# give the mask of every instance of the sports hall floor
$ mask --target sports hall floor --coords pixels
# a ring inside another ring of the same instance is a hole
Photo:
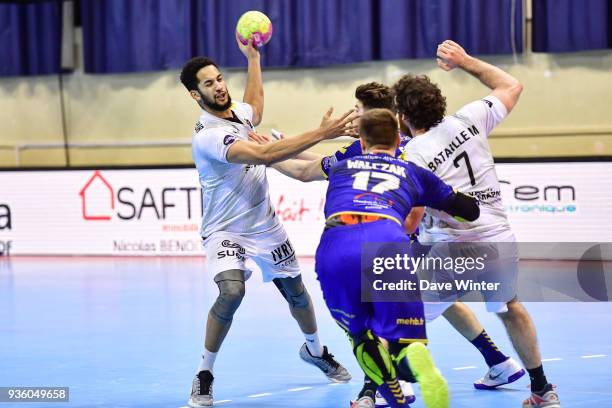
[[[9,404],[0,402],[0,407],[185,407],[201,351],[205,317],[217,292],[202,258],[0,258],[0,386],[70,386],[70,403]],[[332,321],[325,308],[314,275],[312,258],[301,259],[305,279],[317,307],[321,336],[332,352],[355,376],[350,384],[332,385],[315,369],[302,363],[297,354],[303,339],[284,302],[273,285],[264,285],[256,272],[247,285],[247,294],[216,364],[215,396],[220,407],[290,407],[329,408],[348,407],[348,400],[358,392],[362,376],[345,337]],[[612,407],[612,303],[534,303],[526,305],[536,320],[548,378],[557,384],[563,407]],[[528,393],[526,377],[499,391],[475,391],[471,382],[485,372],[485,365],[478,352],[442,319],[429,326],[430,346],[436,361],[450,383],[453,407],[517,408]],[[476,312],[497,344],[510,353],[509,342],[497,318],[486,313],[481,305],[474,305]],[[418,400],[412,407],[423,407]]]

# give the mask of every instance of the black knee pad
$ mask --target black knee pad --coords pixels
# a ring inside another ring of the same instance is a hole
[[[386,381],[394,380],[396,374],[395,367],[387,351],[379,340],[370,330],[357,334],[349,334],[353,348],[353,351],[361,367],[370,379],[379,385]]]
[[[223,323],[228,323],[232,321],[235,312],[241,303],[245,293],[245,278],[244,271],[238,270],[230,270],[218,274],[215,279],[219,289],[219,294],[214,304],[211,309],[211,313],[214,318]]]
[[[272,281],[292,308],[298,308],[303,309],[308,308],[311,304],[309,295],[303,283],[300,275],[293,278],[277,278]]]

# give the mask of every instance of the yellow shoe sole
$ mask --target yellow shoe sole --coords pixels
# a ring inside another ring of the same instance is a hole
[[[410,367],[420,385],[423,402],[427,408],[449,408],[449,393],[448,384],[436,366],[427,348],[421,343],[413,343],[408,346],[407,355]]]

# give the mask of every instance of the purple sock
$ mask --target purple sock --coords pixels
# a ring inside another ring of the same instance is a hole
[[[381,394],[386,400],[390,407],[395,408],[410,408],[409,404],[404,396],[398,381],[399,380],[395,379],[391,381],[386,381],[378,387],[378,390]]]
[[[501,352],[496,345],[490,338],[484,329],[476,338],[470,342],[480,351],[486,362],[489,367],[499,364],[507,360],[509,358]]]

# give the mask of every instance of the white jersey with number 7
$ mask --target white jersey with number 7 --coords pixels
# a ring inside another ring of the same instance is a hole
[[[485,98],[468,104],[455,114],[444,118],[442,122],[424,134],[414,138],[404,149],[403,158],[429,170],[457,190],[470,195],[478,199],[481,211],[479,219],[474,222],[461,222],[442,212],[428,208],[420,226],[419,241],[426,242],[459,241],[502,240],[512,236],[511,231],[501,198],[500,186],[488,140],[489,133],[507,116],[507,110],[501,101],[492,95]]]

